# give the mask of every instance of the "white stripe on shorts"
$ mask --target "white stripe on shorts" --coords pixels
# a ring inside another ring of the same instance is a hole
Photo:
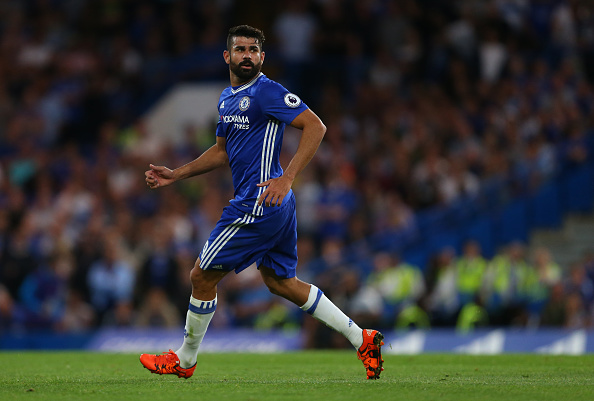
[[[203,252],[202,259],[200,265],[201,269],[206,269],[210,264],[214,258],[218,253],[231,238],[238,232],[240,228],[254,221],[254,217],[249,214],[245,214],[243,218],[237,219],[223,230],[217,237],[213,242],[206,252]]]

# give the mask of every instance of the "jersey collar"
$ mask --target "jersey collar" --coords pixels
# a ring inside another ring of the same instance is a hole
[[[259,74],[250,81],[247,83],[241,86],[236,89],[231,89],[232,94],[235,94],[250,87],[251,86],[263,75],[264,75],[261,71]]]

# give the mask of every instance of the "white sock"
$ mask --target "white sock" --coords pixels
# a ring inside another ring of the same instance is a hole
[[[191,296],[190,298],[189,309],[187,313],[184,334],[184,341],[181,347],[175,352],[180,360],[180,366],[187,369],[191,367],[196,363],[198,351],[200,345],[216,309],[217,301],[217,297],[210,301],[204,301],[198,300]]]
[[[322,291],[312,284],[307,302],[300,308],[304,311],[308,313],[321,322],[344,335],[356,349],[362,346],[363,340],[361,328],[355,323],[327,298]]]

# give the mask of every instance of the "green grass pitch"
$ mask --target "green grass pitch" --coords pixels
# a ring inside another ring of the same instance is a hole
[[[385,370],[378,381],[365,381],[364,369],[352,351],[308,351],[276,354],[201,354],[195,375],[189,380],[151,374],[140,365],[137,354],[113,354],[82,352],[0,352],[0,400],[145,400],[149,401],[168,400],[172,401],[187,400],[325,400],[454,400],[458,401],[473,400],[594,400],[594,355],[578,356],[512,355],[476,356],[450,354],[427,354],[411,356],[385,355]]]

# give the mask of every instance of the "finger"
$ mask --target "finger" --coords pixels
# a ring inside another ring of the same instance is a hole
[[[158,185],[158,179],[152,174],[148,175],[147,175],[145,179],[146,182],[151,188]]]
[[[165,168],[162,166],[156,166],[152,164],[149,164],[150,168],[153,170],[158,172],[163,170]]]
[[[267,186],[270,184],[271,180],[267,180],[267,181],[257,184],[258,187],[262,187]]]
[[[260,207],[265,200],[268,194],[268,191],[264,191],[266,192],[262,193],[258,200],[258,204]]]

